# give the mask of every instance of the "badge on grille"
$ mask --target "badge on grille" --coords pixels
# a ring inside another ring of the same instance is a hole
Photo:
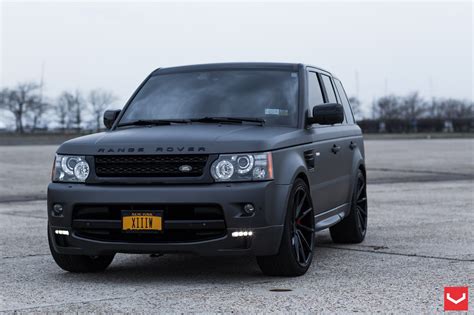
[[[179,167],[179,171],[184,172],[190,172],[192,169],[193,168],[189,165],[182,165]]]

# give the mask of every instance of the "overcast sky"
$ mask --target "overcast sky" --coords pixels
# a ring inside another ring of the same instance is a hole
[[[415,90],[427,97],[449,97],[473,99],[473,2],[426,2],[413,4],[406,2],[336,2],[296,3],[292,2],[264,3],[247,2],[243,3],[165,2],[104,2],[96,1],[69,3],[51,2],[2,2],[1,8],[0,86],[12,86],[24,80],[39,80],[44,66],[45,93],[52,97],[67,89],[87,90],[102,87],[113,91],[120,97],[116,104],[122,106],[144,77],[157,67],[202,63],[241,61],[281,61],[313,64],[329,70],[341,79],[349,95],[359,95],[367,109],[372,99],[388,93],[405,94]]]

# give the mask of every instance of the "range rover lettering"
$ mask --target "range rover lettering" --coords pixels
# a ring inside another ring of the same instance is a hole
[[[337,243],[358,243],[363,241],[367,231],[367,201],[363,138],[359,127],[355,123],[351,108],[341,81],[329,72],[310,65],[278,63],[227,63],[163,68],[153,71],[138,88],[122,110],[109,110],[104,113],[105,132],[88,135],[64,142],[57,150],[48,191],[48,239],[53,258],[62,269],[72,272],[92,272],[107,269],[116,253],[158,254],[171,253],[193,253],[201,255],[254,255],[264,275],[299,276],[307,271],[315,254],[315,232],[329,228],[332,240]]]

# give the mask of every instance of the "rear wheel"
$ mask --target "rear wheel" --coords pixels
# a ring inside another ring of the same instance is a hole
[[[336,243],[359,243],[363,241],[365,237],[367,229],[368,212],[367,201],[366,180],[363,173],[359,168],[354,189],[350,213],[341,222],[330,228],[331,239]]]
[[[311,199],[308,187],[302,179],[297,179],[294,183],[291,191],[284,227],[283,235],[278,255],[256,257],[258,264],[264,274],[275,276],[299,276],[305,274],[311,264],[313,258],[314,244],[314,213]]]
[[[111,263],[113,261],[114,255],[89,256],[83,255],[73,255],[61,254],[55,251],[52,242],[50,234],[48,229],[48,240],[51,253],[55,261],[59,267],[66,271],[77,273],[97,272],[105,270]]]

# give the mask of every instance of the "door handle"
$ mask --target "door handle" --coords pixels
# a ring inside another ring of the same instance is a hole
[[[354,150],[357,146],[357,144],[355,142],[351,141],[350,146],[349,146],[351,150]]]
[[[331,150],[334,154],[336,154],[340,151],[341,147],[335,144],[334,144]]]

